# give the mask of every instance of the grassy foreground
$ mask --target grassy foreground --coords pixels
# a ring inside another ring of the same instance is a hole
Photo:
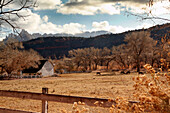
[[[7,90],[22,91],[33,92],[37,92],[41,93],[42,88],[45,87],[49,88],[49,93],[52,94],[70,95],[75,96],[95,97],[104,98],[115,98],[119,96],[126,97],[130,99],[133,99],[133,91],[134,91],[132,78],[138,74],[122,75],[112,75],[112,73],[102,73],[102,74],[107,76],[97,76],[96,73],[75,73],[73,74],[63,74],[59,76],[61,77],[42,78],[34,79],[26,79],[10,80],[0,81],[0,90]],[[23,110],[40,112],[41,110],[41,102],[36,100],[28,100],[12,98],[0,97],[0,107],[4,107],[6,108]],[[49,113],[60,113],[61,108],[62,109],[71,110],[73,105],[54,102],[49,102]],[[107,108],[89,107],[90,111],[95,112],[107,113],[108,109]]]

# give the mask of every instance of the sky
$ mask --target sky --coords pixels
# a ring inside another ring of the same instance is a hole
[[[142,15],[146,13],[151,11],[151,14],[158,17],[162,17],[170,19],[169,8],[170,4],[169,0],[164,0],[162,1],[156,0],[152,7],[148,7],[148,0],[37,0],[37,6],[31,9],[23,10],[18,14],[26,15],[30,15],[24,18],[15,19],[18,26],[22,29],[24,29],[30,33],[39,33],[43,34],[45,33],[49,34],[50,33],[54,34],[59,33],[66,33],[71,34],[82,33],[88,31],[90,32],[104,30],[113,33],[119,33],[131,30],[146,28],[159,24],[168,23],[168,21],[156,20],[153,21],[149,20],[143,20],[137,16],[129,15],[131,13],[137,15]],[[2,32],[0,36],[0,40],[1,40],[10,32]],[[12,9],[17,7],[17,2],[7,7]],[[3,27],[10,29],[9,25],[4,24]]]

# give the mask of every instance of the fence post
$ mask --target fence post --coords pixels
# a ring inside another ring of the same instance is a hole
[[[48,113],[48,101],[44,100],[42,100],[42,113]],[[48,88],[42,88],[42,94],[48,94]]]

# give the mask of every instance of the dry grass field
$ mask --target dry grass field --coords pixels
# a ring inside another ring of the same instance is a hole
[[[96,75],[96,73],[77,73],[75,74],[63,74],[58,77],[42,78],[28,79],[8,80],[0,81],[0,89],[3,90],[25,91],[30,92],[37,92],[41,93],[42,88],[45,87],[49,88],[49,93],[52,94],[70,95],[75,96],[95,97],[104,98],[115,98],[119,96],[122,96],[130,99],[133,100],[133,91],[134,91],[132,78],[138,74],[122,75],[114,75],[111,73],[102,73],[103,76]],[[21,99],[12,98],[0,97],[0,107],[4,107],[6,108],[23,110],[40,112],[41,110],[41,103],[40,101]],[[66,104],[54,102],[49,102],[49,113],[60,113],[61,108],[62,109],[70,110],[72,109],[72,105],[70,104]],[[102,113],[109,113],[108,109],[104,108],[96,107],[91,107],[85,106],[89,108],[92,113],[96,113],[99,111]]]

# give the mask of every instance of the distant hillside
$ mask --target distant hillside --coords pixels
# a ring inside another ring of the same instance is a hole
[[[86,48],[90,47],[101,48],[106,47],[111,48],[112,46],[116,46],[121,44],[124,43],[124,38],[127,33],[139,31],[144,30],[150,31],[151,33],[151,37],[156,40],[160,39],[160,37],[164,36],[167,32],[169,36],[170,34],[170,33],[168,33],[170,30],[170,24],[158,25],[148,29],[144,29],[132,31],[130,31],[118,34],[107,34],[89,38],[75,37],[42,37],[28,41],[24,42],[24,45],[26,49],[30,49],[31,48],[39,52],[42,56],[47,57],[51,56],[52,57],[56,56],[57,57],[65,55],[67,55],[68,51],[73,49],[82,48]]]
[[[31,34],[26,31],[27,30],[22,29],[20,33],[19,34],[19,35],[14,34],[12,33],[7,36],[6,37],[3,41],[7,41],[9,39],[14,39],[18,41],[27,41],[38,38],[39,37],[83,37],[87,38],[94,37],[99,35],[106,34],[110,33],[111,32],[103,31],[97,31],[89,32],[89,31],[81,33],[75,34],[75,35],[63,33],[51,34],[45,34],[47,33],[43,34],[43,35],[39,33],[35,33]]]

